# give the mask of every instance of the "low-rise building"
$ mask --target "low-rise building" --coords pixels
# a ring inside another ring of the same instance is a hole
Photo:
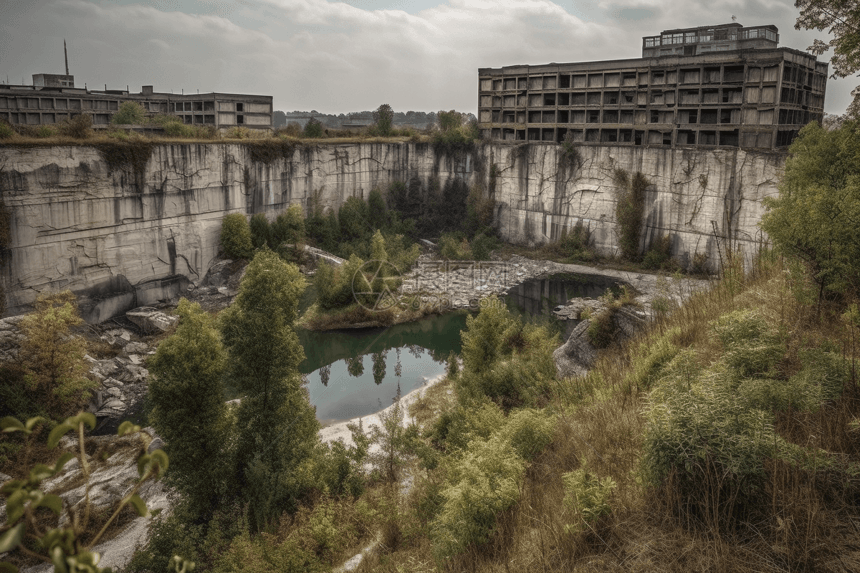
[[[179,94],[154,92],[153,86],[143,86],[140,93],[131,93],[127,90],[107,90],[101,91],[74,87],[74,77],[66,75],[34,74],[33,85],[0,85],[0,119],[14,125],[19,124],[35,126],[58,123],[77,114],[91,114],[94,127],[109,125],[113,116],[123,102],[132,101],[141,104],[150,115],[169,115],[179,117],[185,124],[215,127],[221,129],[236,127],[245,127],[253,129],[272,129],[272,96],[218,93],[196,94]]]

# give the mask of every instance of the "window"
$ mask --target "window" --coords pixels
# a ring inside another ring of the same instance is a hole
[[[237,115],[237,124],[242,125],[240,124],[244,124],[244,116],[242,115]]]
[[[244,104],[242,103],[236,103],[236,111],[239,112],[244,112]]]

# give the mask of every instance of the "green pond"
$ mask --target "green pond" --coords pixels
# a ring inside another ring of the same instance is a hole
[[[323,424],[369,415],[389,406],[399,391],[403,396],[444,372],[446,360],[450,352],[460,353],[461,344],[460,331],[465,328],[468,312],[462,311],[424,319],[383,329],[366,329],[320,332],[300,331],[299,336],[307,358],[300,366],[301,373],[306,374],[311,403],[317,407],[317,417]],[[512,288],[505,300],[510,312],[528,321],[542,324],[565,337],[576,323],[570,321],[559,321],[550,314],[554,308],[578,297],[598,297],[608,289],[618,292],[620,288],[613,279],[595,275],[577,275],[565,274],[523,283]],[[299,310],[307,308],[313,300],[314,292],[308,291]]]
[[[459,354],[461,347],[460,331],[465,328],[468,312],[461,311],[425,318],[416,322],[398,325],[383,329],[365,329],[319,332],[300,330],[298,334],[307,357],[299,369],[306,377],[311,403],[316,407],[317,417],[323,424],[370,415],[390,405],[399,391],[403,396],[444,372],[447,358],[451,351]],[[574,275],[566,274],[525,282],[512,288],[505,300],[509,310],[524,320],[544,325],[565,338],[575,325],[575,321],[559,321],[552,316],[552,309],[577,297],[598,297],[608,289],[619,292],[621,287],[612,279],[595,275]],[[139,403],[123,417],[142,424],[146,423],[143,404]],[[104,419],[95,434],[115,433],[119,420]],[[306,292],[298,310],[303,313],[317,296],[311,286]],[[227,389],[226,399],[239,397],[235,391]]]

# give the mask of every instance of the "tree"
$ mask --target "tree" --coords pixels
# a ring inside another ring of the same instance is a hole
[[[324,134],[324,129],[322,123],[315,118],[312,117],[305,126],[303,132],[303,136],[306,138],[322,138]]]
[[[126,124],[139,125],[146,122],[147,112],[141,104],[132,101],[128,101],[122,103],[119,107],[118,112],[110,119],[113,124],[125,125]]]
[[[231,427],[223,397],[222,375],[226,364],[226,353],[212,317],[201,309],[198,303],[191,303],[183,298],[176,309],[181,320],[174,334],[159,344],[156,353],[147,365],[151,373],[149,383],[149,398],[153,406],[150,418],[157,432],[166,442],[166,449],[173,462],[167,479],[183,496],[195,516],[207,518],[227,493],[231,455],[229,451]]]
[[[805,263],[819,289],[819,302],[826,292],[847,293],[860,287],[860,121],[846,121],[839,129],[828,131],[815,123],[805,126],[791,146],[778,198],[768,198],[764,200],[767,210],[760,224],[778,250]]]
[[[286,126],[287,120],[285,112],[280,110],[276,110],[273,114],[273,128],[276,128]]]
[[[222,222],[222,227],[220,237],[220,244],[226,256],[230,258],[250,258],[253,253],[253,245],[251,232],[246,216],[240,213],[233,213],[225,216]]]
[[[394,113],[392,107],[388,104],[381,104],[373,113],[373,122],[374,120],[376,134],[382,136],[386,136],[390,134],[393,126]]]
[[[284,243],[295,245],[304,239],[305,233],[305,221],[302,207],[296,204],[292,204],[287,210],[278,215],[272,227],[272,233],[274,241],[273,247],[277,247]]]
[[[222,313],[220,325],[229,358],[228,376],[233,386],[245,394],[237,412],[238,440],[237,473],[243,485],[243,493],[248,504],[252,528],[262,529],[285,510],[294,510],[301,495],[308,486],[303,480],[302,468],[309,462],[318,441],[317,433],[319,426],[297,367],[305,357],[294,327],[299,299],[305,287],[305,281],[296,266],[285,262],[269,249],[258,252],[247,268],[234,304]]]
[[[441,132],[447,132],[452,131],[457,129],[463,125],[463,115],[455,110],[451,110],[449,111],[439,111],[437,115],[437,119]]]
[[[34,301],[35,312],[28,315],[20,322],[19,326],[23,339],[19,348],[24,370],[24,385],[33,396],[32,402],[46,408],[46,412],[54,419],[64,418],[82,407],[90,397],[90,391],[98,385],[85,377],[88,367],[85,360],[86,344],[82,338],[70,335],[70,328],[83,323],[77,312],[75,296],[68,290],[55,294],[41,295]]]
[[[846,77],[860,70],[860,10],[855,0],[795,0],[795,6],[801,10],[795,25],[796,29],[815,29],[821,31],[826,30],[834,37],[828,42],[816,39],[813,45],[808,48],[814,55],[821,55],[833,48],[834,54],[830,62],[833,71],[832,78]],[[846,115],[853,118],[860,118],[860,86],[851,91],[855,99],[847,110]]]
[[[251,235],[252,245],[254,249],[258,249],[264,246],[271,246],[272,242],[272,229],[264,213],[257,213],[251,219],[249,228]]]

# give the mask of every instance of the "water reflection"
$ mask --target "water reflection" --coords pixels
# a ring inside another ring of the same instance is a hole
[[[465,328],[465,312],[427,318],[415,323],[394,326],[387,329],[374,329],[355,331],[331,331],[323,333],[300,331],[299,335],[307,357],[299,369],[306,375],[311,402],[317,409],[317,418],[324,423],[369,415],[389,405],[399,389],[405,394],[423,385],[430,379],[444,372],[446,359],[451,351],[460,352],[460,330]]]

